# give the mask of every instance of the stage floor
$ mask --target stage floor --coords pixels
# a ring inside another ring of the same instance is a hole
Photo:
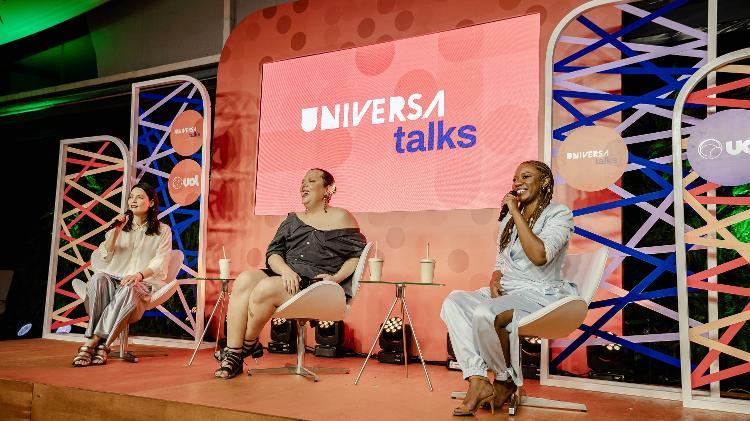
[[[73,368],[69,364],[79,344],[53,340],[33,339],[0,342],[0,408],[0,419],[62,420],[66,419],[189,420],[275,419],[284,418],[315,420],[454,420],[450,411],[460,402],[450,399],[450,391],[466,388],[458,373],[436,365],[427,365],[434,391],[429,392],[421,364],[410,364],[408,379],[404,367],[370,361],[358,386],[353,384],[363,360],[359,358],[328,359],[307,355],[306,364],[350,368],[350,374],[321,375],[321,382],[315,383],[299,376],[283,375],[242,375],[228,381],[214,379],[212,374],[217,366],[209,350],[200,350],[192,367],[184,367],[192,351],[185,349],[166,349],[170,356],[142,358],[137,365],[113,359],[104,367]],[[540,386],[537,381],[528,380],[526,388],[530,395],[586,403],[590,411],[586,413],[520,407],[516,420],[647,420],[741,420],[747,416],[682,408],[680,402]],[[266,353],[257,367],[273,367],[293,362],[295,356]],[[488,410],[480,410],[476,415],[482,419],[508,419],[507,408],[493,416]],[[134,346],[133,351],[151,351],[165,349]],[[256,366],[250,358],[247,363]]]

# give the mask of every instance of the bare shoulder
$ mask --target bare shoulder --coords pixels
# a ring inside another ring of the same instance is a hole
[[[355,217],[347,210],[343,208],[329,207],[328,209],[328,213],[332,219],[335,225],[340,228],[359,228],[358,223]]]

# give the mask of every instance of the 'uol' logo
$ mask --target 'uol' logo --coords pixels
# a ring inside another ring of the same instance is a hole
[[[703,141],[699,144],[698,149],[698,153],[702,158],[711,160],[715,159],[719,157],[723,151],[722,143],[717,140],[711,138]]]

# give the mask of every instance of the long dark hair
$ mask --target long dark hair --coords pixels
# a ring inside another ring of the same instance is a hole
[[[520,163],[520,165],[528,164],[534,166],[541,174],[542,181],[546,178],[549,180],[547,186],[542,188],[542,193],[537,206],[527,220],[530,228],[532,228],[541,214],[551,201],[554,189],[554,178],[551,170],[549,166],[543,162],[531,160]],[[504,250],[508,245],[510,241],[511,233],[514,227],[514,219],[511,217],[505,226],[502,233],[499,246],[500,250]],[[519,210],[523,213],[524,207]]]
[[[159,199],[154,188],[148,183],[142,181],[132,186],[131,191],[136,188],[142,189],[146,194],[152,204],[149,208],[146,215],[147,226],[146,235],[156,235],[160,234],[160,223],[157,216],[158,214]],[[133,213],[129,208],[125,213],[128,217],[128,221],[123,227],[123,231],[130,232],[133,228]]]

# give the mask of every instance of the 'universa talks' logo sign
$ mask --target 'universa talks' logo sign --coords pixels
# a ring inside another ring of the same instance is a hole
[[[695,125],[687,146],[687,157],[694,170],[705,180],[727,186],[734,186],[750,182],[750,110],[733,109],[722,111],[712,115]]]

